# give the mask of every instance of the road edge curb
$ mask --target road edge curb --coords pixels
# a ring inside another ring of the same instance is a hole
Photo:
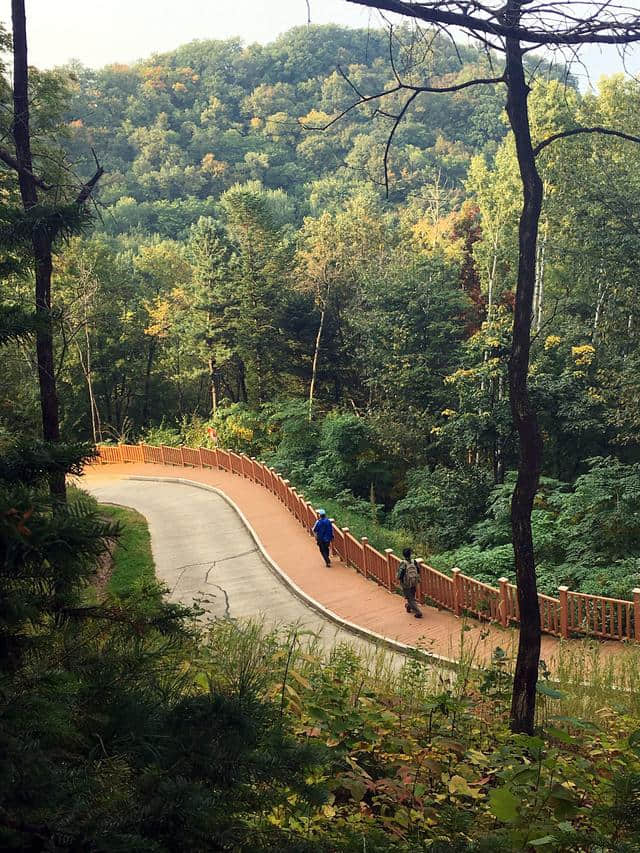
[[[272,558],[266,550],[255,530],[238,505],[223,491],[215,486],[179,477],[163,477],[139,475],[130,475],[122,479],[137,481],[177,483],[215,493],[224,500],[237,514],[253,540],[271,572],[294,595],[307,606],[349,633],[364,639],[378,646],[382,646],[408,657],[429,662],[450,669],[456,670],[460,668],[460,662],[393,639],[369,630],[347,620],[330,610],[308,594],[291,579]]]

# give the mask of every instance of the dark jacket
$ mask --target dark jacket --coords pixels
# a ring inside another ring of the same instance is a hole
[[[312,529],[312,531],[315,535],[317,540],[320,542],[331,542],[335,538],[331,521],[327,517],[322,517],[317,520]]]

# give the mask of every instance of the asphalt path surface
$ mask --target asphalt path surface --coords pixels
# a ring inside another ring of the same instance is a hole
[[[128,479],[82,484],[98,501],[130,507],[144,515],[148,521],[157,578],[168,587],[168,599],[190,605],[196,600],[214,617],[239,619],[262,618],[269,624],[296,624],[319,635],[327,647],[343,641],[371,651],[373,645],[340,628],[297,598],[279,579],[267,563],[237,512],[218,494],[186,484]]]

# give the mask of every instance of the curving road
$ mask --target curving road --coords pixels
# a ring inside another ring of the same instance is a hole
[[[125,479],[100,481],[88,477],[79,484],[100,501],[132,507],[145,516],[149,524],[157,578],[168,586],[170,599],[188,604],[198,599],[212,616],[238,618],[261,617],[272,623],[294,623],[319,634],[327,646],[343,640],[370,649],[374,646],[343,630],[300,601],[277,577],[264,558],[237,512],[219,494],[193,486],[174,482]]]

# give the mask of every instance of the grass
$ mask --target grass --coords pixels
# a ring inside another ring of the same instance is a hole
[[[106,504],[98,504],[102,514],[119,523],[122,531],[115,548],[112,573],[107,588],[109,593],[118,596],[127,595],[155,581],[155,566],[151,549],[150,536],[146,519],[141,514],[130,508]]]

